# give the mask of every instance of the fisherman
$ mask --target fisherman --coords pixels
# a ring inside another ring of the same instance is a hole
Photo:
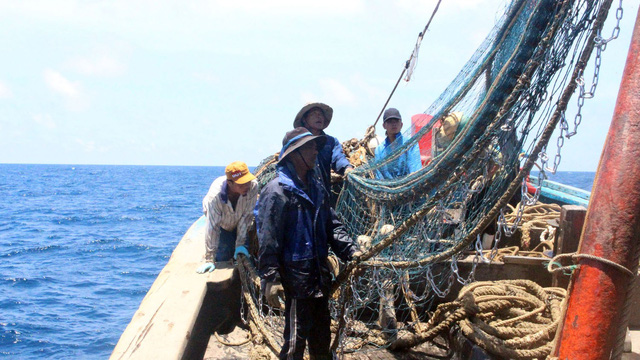
[[[205,257],[205,263],[197,268],[198,273],[212,272],[216,268],[215,262],[229,261],[233,256],[234,260],[240,252],[249,256],[246,246],[247,231],[254,218],[252,211],[256,203],[258,191],[258,184],[255,176],[249,172],[247,165],[240,161],[234,161],[225,168],[225,175],[215,179],[203,201],[203,211],[206,218],[205,239],[206,250]]]
[[[330,269],[327,262],[329,246],[342,261],[350,261],[362,255],[357,245],[348,235],[328,202],[330,196],[315,175],[317,169],[316,158],[328,139],[323,135],[314,135],[303,127],[298,127],[286,133],[277,166],[277,176],[262,189],[257,207],[258,211],[257,218],[259,245],[258,260],[262,291],[271,307],[280,308],[279,294],[284,293],[284,305],[285,319],[284,340],[279,359],[302,359],[307,341],[311,359],[332,359],[330,348],[331,333],[330,328],[331,319],[328,306],[331,282]]]
[[[331,191],[331,170],[340,175],[346,174],[354,169],[344,154],[341,144],[338,139],[323,132],[329,125],[332,119],[333,109],[329,106],[323,103],[316,102],[314,103],[309,103],[302,107],[296,116],[293,124],[293,128],[304,127],[315,136],[324,135],[327,139],[325,144],[318,150],[318,156],[317,156],[320,173],[327,191]]]
[[[399,112],[396,108],[388,108],[383,115],[383,127],[386,131],[386,140],[375,149],[375,158],[377,162],[386,157],[404,144],[405,140],[402,135],[401,131],[403,124],[401,116]],[[416,143],[407,151],[402,154],[397,158],[379,168],[376,173],[377,177],[383,179],[390,179],[407,175],[421,169],[421,161],[419,148]]]

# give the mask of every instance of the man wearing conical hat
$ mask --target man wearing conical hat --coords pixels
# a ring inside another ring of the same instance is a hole
[[[212,272],[216,267],[215,262],[227,261],[241,253],[248,255],[246,244],[246,237],[247,231],[254,218],[253,211],[257,198],[258,190],[258,184],[255,176],[249,170],[246,164],[240,161],[234,161],[225,168],[225,175],[215,179],[203,201],[203,211],[206,218],[205,237],[205,263],[198,267],[197,273]]]
[[[259,242],[258,267],[262,291],[270,305],[277,308],[281,307],[279,295],[284,294],[284,307],[285,319],[284,340],[279,359],[302,359],[308,343],[310,359],[332,359],[330,348],[331,335],[330,330],[331,319],[328,304],[332,279],[328,262],[329,248],[344,261],[349,261],[361,255],[357,245],[348,235],[329,204],[329,196],[315,173],[318,167],[316,161],[319,150],[328,142],[325,135],[314,135],[304,127],[297,127],[285,135],[277,166],[277,176],[262,189],[257,207],[257,225]]]
[[[317,102],[307,104],[300,109],[294,120],[293,127],[304,127],[315,136],[323,135],[327,139],[324,145],[318,149],[318,158],[319,171],[328,192],[331,188],[331,170],[341,175],[353,170],[353,166],[349,162],[343,152],[342,146],[338,139],[323,132],[330,124],[333,114],[333,109],[329,106],[323,103]]]

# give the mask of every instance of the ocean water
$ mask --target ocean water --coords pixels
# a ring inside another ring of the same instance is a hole
[[[0,358],[23,359],[104,359],[108,357],[141,301],[184,233],[201,214],[201,201],[213,179],[223,174],[224,167],[93,166],[81,165],[14,165],[0,164]],[[550,179],[590,191],[595,173],[559,172]]]
[[[574,187],[588,191],[592,191],[592,187],[595,176],[595,172],[588,172],[566,171],[560,171],[555,174],[547,173],[548,180],[554,181],[563,184],[570,185]],[[537,175],[537,172],[532,172],[532,175]]]
[[[212,180],[225,172],[223,167],[88,166],[82,165],[0,165],[0,357],[16,359],[104,359],[108,357],[142,299],[185,232],[202,214],[201,202]]]

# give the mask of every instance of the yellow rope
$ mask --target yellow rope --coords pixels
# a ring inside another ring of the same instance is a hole
[[[246,344],[252,340],[252,334],[249,332],[247,335],[247,339],[237,343],[233,343],[226,341],[220,337],[220,336],[217,332],[213,332],[217,340],[222,344],[228,346],[241,346],[245,344]]]
[[[506,280],[493,282],[477,282],[464,287],[455,301],[439,305],[427,325],[427,330],[413,334],[406,332],[399,332],[397,340],[391,344],[390,349],[399,349],[411,347],[432,339],[455,324],[459,325],[463,334],[485,350],[503,357],[524,359],[543,358],[549,355],[553,338],[561,317],[562,304],[567,292],[560,288],[543,288],[529,280]],[[378,332],[369,330],[366,335],[366,341],[374,344],[380,342],[371,338],[379,335]]]
[[[560,215],[561,206],[557,204],[550,204],[538,203],[538,204],[526,207],[523,211],[520,224],[521,236],[521,248],[529,251],[531,244],[531,235],[534,228],[540,228],[547,229],[548,225],[547,220],[559,219]],[[513,226],[517,219],[517,215],[522,204],[520,203],[515,207],[509,204],[508,205],[509,210],[505,215],[505,221],[507,226]],[[553,249],[553,241],[545,241],[545,246]]]

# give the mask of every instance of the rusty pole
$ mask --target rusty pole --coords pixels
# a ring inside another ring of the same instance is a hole
[[[583,253],[605,259],[621,265],[635,274],[638,267],[637,256],[640,236],[640,10],[637,18],[613,117],[598,168],[583,231],[578,259],[579,265],[573,275],[563,322],[558,330],[557,341],[553,354],[562,360],[598,360],[609,359],[615,347],[617,334],[622,326],[626,327],[627,320],[622,311],[633,276],[621,269],[601,261],[582,257]]]

